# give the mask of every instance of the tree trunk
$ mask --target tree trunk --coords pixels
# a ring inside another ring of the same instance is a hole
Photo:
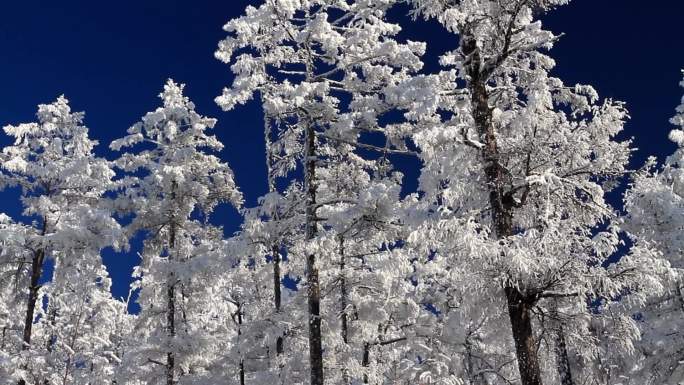
[[[167,332],[170,344],[173,345],[176,332],[175,329],[175,274],[173,271],[173,266],[170,266],[171,270],[168,277],[167,286]],[[175,381],[175,356],[173,351],[167,351],[166,380],[167,385],[174,385]],[[170,233],[168,259],[170,265],[173,261],[175,246],[176,230],[175,223],[171,223]]]
[[[340,292],[341,324],[341,336],[346,346],[348,343],[348,333],[349,335],[347,309],[349,301],[345,269],[346,267],[344,243],[344,237],[339,235],[340,272]],[[349,372],[347,368],[343,368],[343,384],[350,384]]]
[[[23,333],[23,343],[22,350],[26,350],[30,347],[32,332],[33,321],[35,316],[35,309],[40,288],[39,281],[42,275],[45,254],[43,248],[35,253],[32,262],[32,270],[30,279],[29,296],[27,304],[24,328]]]
[[[281,261],[281,257],[278,246],[274,245],[272,248],[273,260],[274,260],[273,271],[274,304],[276,313],[280,313],[281,309],[281,270],[280,265]],[[283,352],[283,339],[282,335],[277,337],[276,344],[276,353],[279,357]]]
[[[323,360],[320,309],[320,291],[319,274],[315,255],[311,254],[307,256],[306,272],[309,321],[309,344],[311,385],[324,385]],[[316,201],[316,167],[315,134],[312,122],[307,122],[306,130],[305,157],[305,168],[306,210],[306,240],[313,240],[317,234]]]
[[[364,342],[364,347],[362,361],[362,367],[366,370],[367,370],[370,364],[370,345],[367,341],[365,344]],[[364,372],[363,377],[363,383],[365,384],[369,384],[369,380],[368,376],[366,372]]]
[[[23,333],[23,341],[22,350],[27,350],[30,348],[32,333],[32,328],[35,315],[35,309],[40,288],[39,282],[42,275],[45,256],[45,249],[41,248],[34,253],[31,266],[32,269],[30,278],[29,289],[29,295],[27,303]],[[45,235],[47,231],[47,220],[43,218],[43,224],[41,232],[41,236]],[[17,385],[26,385],[25,379],[20,379]]]
[[[341,321],[341,336],[345,344],[348,344],[348,321],[347,308],[349,300],[348,296],[348,292],[345,272],[346,264],[344,253],[344,238],[340,236],[339,239],[340,267],[340,279]]]
[[[282,258],[280,254],[278,246],[274,245],[272,249],[274,261],[273,271],[274,297],[274,303],[276,314],[280,314],[281,310],[281,265]],[[276,360],[278,367],[278,377],[280,380],[281,385],[282,383],[282,376],[284,367],[284,363],[281,359],[281,356],[284,352],[284,331],[276,338]]]
[[[555,346],[558,371],[560,382],[561,385],[574,385],[569,359],[566,342],[564,336],[564,332],[562,326],[559,326],[559,328],[556,332],[556,346]]]
[[[239,362],[239,384],[241,385],[245,385],[245,375],[244,358],[242,357],[242,353],[239,354],[241,354]],[[241,328],[243,322],[242,315],[242,305],[240,302],[238,305],[238,311],[237,315],[238,321],[238,335],[239,337],[242,333]]]
[[[471,94],[472,113],[479,137],[484,145],[481,152],[484,163],[484,171],[489,191],[489,201],[491,208],[492,222],[496,237],[500,239],[513,235],[513,198],[505,192],[506,172],[501,162],[495,129],[492,120],[492,110],[489,104],[489,97],[487,89],[487,79],[481,67],[482,61],[476,39],[468,31],[464,31],[461,43],[462,52],[468,59],[466,67],[470,79],[468,84]],[[530,309],[533,304],[525,294],[523,288],[519,288],[512,282],[507,282],[505,289],[512,332],[516,347],[516,352],[522,385],[542,385],[541,375],[536,348],[535,338],[532,329],[531,314]]]
[[[516,351],[521,380],[522,385],[542,385],[541,372],[538,359],[536,340],[532,329],[531,314],[531,302],[515,288],[508,287],[505,289],[508,305],[508,309]]]
[[[245,385],[245,374],[244,361],[241,357],[239,365],[239,381],[240,385]]]
[[[264,115],[264,136],[266,151],[267,177],[268,181],[268,189],[269,193],[277,192],[273,168],[275,161],[271,147],[271,118],[266,112]],[[281,258],[279,243],[274,243],[271,247],[273,262],[273,278],[274,300],[274,305],[276,313],[280,313],[281,309],[281,268],[282,256]],[[276,355],[279,356],[284,352],[283,340],[283,336],[279,335],[276,341]],[[278,213],[276,210],[271,216],[272,221],[278,221]],[[260,97],[263,105],[263,94]]]
[[[54,332],[54,328],[56,324],[56,321],[57,311],[54,307],[50,312],[49,320],[50,322],[51,329],[50,336],[47,342],[46,347],[47,351],[51,353],[53,351],[54,345],[56,341],[56,337]]]

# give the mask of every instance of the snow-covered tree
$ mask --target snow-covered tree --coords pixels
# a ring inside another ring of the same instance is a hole
[[[627,228],[641,240],[649,242],[658,247],[670,261],[673,266],[682,269],[683,265],[684,235],[681,231],[684,226],[684,216],[680,215],[684,210],[683,190],[684,172],[682,165],[684,161],[684,130],[684,99],[677,109],[677,114],[671,119],[671,123],[681,128],[670,131],[669,139],[677,145],[676,151],[666,159],[665,163],[661,170],[654,170],[656,159],[651,157],[645,166],[638,172],[634,176],[631,187],[625,195],[625,209],[628,214],[626,221]],[[680,84],[684,87],[684,81]]]
[[[127,303],[112,298],[110,291],[110,280],[105,269],[95,270],[88,263],[99,264],[99,254],[84,255],[75,263],[68,265],[62,264],[56,270],[51,282],[46,289],[46,294],[49,300],[40,320],[41,332],[38,338],[47,351],[42,369],[45,381],[50,384],[110,385],[123,357],[122,342],[130,331],[132,316],[127,313]]]
[[[610,100],[601,102],[592,86],[567,86],[549,74],[556,63],[542,51],[550,48],[559,37],[543,29],[536,16],[563,4],[568,0],[443,1],[437,0],[414,0],[415,15],[435,19],[458,38],[458,47],[442,56],[440,62],[447,69],[433,77],[440,86],[432,92],[440,98],[436,113],[427,109],[418,119],[425,128],[414,136],[424,162],[419,188],[426,192],[421,203],[426,211],[435,214],[414,232],[411,243],[423,248],[423,254],[436,251],[434,260],[459,271],[452,285],[469,285],[471,292],[490,295],[493,288],[504,297],[510,324],[500,323],[497,328],[510,327],[522,385],[540,385],[547,370],[540,356],[546,347],[544,315],[553,314],[551,304],[561,310],[566,336],[574,336],[585,358],[590,359],[594,351],[586,315],[595,307],[623,296],[639,302],[663,289],[659,276],[667,273],[667,265],[652,249],[638,247],[612,265],[610,259],[619,244],[619,235],[609,223],[615,216],[612,209],[604,195],[626,171],[631,143],[616,141],[628,114],[621,103]],[[634,332],[621,335],[621,347],[630,350]],[[625,315],[621,322],[635,330],[635,322]]]
[[[308,338],[310,381],[311,385],[320,385],[344,370],[324,374],[324,343],[326,353],[332,360],[337,350],[324,335],[332,335],[331,326],[323,322],[326,302],[324,292],[331,269],[339,260],[340,227],[335,228],[336,221],[349,216],[346,212],[363,210],[363,196],[340,196],[326,190],[326,175],[333,172],[335,162],[345,161],[344,154],[362,149],[381,154],[405,154],[404,139],[410,127],[404,124],[381,124],[382,117],[397,109],[408,108],[414,99],[413,73],[423,67],[419,57],[424,51],[424,44],[412,42],[400,43],[393,38],[401,28],[387,21],[385,14],[396,1],[365,1],[361,2],[322,0],[295,2],[278,0],[265,2],[258,7],[248,7],[244,16],[230,21],[224,28],[231,35],[220,43],[216,56],[225,63],[233,63],[231,69],[236,76],[231,87],[226,89],[216,100],[223,109],[230,110],[259,94],[265,114],[275,120],[267,151],[275,162],[273,169],[276,177],[290,177],[294,191],[300,188],[304,201],[299,210],[303,215],[299,240],[288,251],[288,260],[305,265],[300,272],[304,277],[308,306]],[[369,133],[384,138],[385,145],[378,146],[361,140]],[[375,199],[396,200],[398,193],[390,187]],[[352,179],[366,172],[338,175],[342,180],[334,183],[354,183]],[[335,271],[335,277],[339,277],[339,266]]]
[[[650,158],[645,166],[633,176],[633,181],[624,198],[627,215],[625,219],[625,227],[633,234],[635,242],[646,244],[659,250],[675,269],[676,275],[669,284],[667,292],[662,296],[655,299],[642,309],[633,309],[638,316],[642,338],[637,347],[636,358],[629,358],[620,360],[622,375],[635,384],[677,383],[684,380],[684,369],[682,365],[684,358],[684,289],[682,278],[684,244],[682,231],[684,227],[684,148],[684,98],[670,122],[679,127],[671,131],[669,137],[677,146],[675,152],[666,159],[662,168],[656,168],[656,158]],[[684,81],[680,84],[684,87]]]
[[[210,220],[218,204],[240,208],[243,200],[230,167],[217,154],[224,146],[210,133],[217,121],[199,114],[180,85],[169,79],[160,95],[162,106],[147,114],[109,147],[123,153],[112,163],[95,156],[82,113],[73,113],[64,97],[38,108],[37,122],[3,128],[15,141],[0,153],[0,188],[20,187],[23,218],[0,215],[0,385],[141,385],[145,384],[454,385],[652,385],[684,382],[684,286],[681,279],[684,218],[684,99],[671,123],[680,127],[669,134],[678,147],[660,168],[652,158],[638,173],[627,169],[632,142],[617,140],[629,115],[621,102],[601,99],[590,85],[569,86],[551,75],[556,62],[546,53],[560,37],[543,29],[539,17],[570,0],[261,0],[224,26],[227,35],[214,56],[230,66],[234,80],[215,101],[226,112],[253,101],[263,109],[268,191],[255,206],[241,211],[244,219],[239,232],[229,237]],[[131,288],[141,307],[140,314],[128,314],[128,302],[111,298],[111,280],[100,258],[103,247],[126,248],[128,239],[144,238]],[[440,56],[441,71],[426,74],[421,60],[427,45],[402,38],[402,23],[419,23],[435,19],[454,48]],[[398,156],[420,160],[419,191],[406,193]],[[605,196],[629,174],[633,180],[624,198],[626,215],[622,217]],[[396,9],[410,12],[397,18]]]
[[[137,151],[123,153],[115,164],[128,174],[121,181],[123,186],[116,202],[117,210],[132,214],[132,221],[126,229],[130,235],[143,231],[145,238],[141,265],[135,270],[136,288],[140,288],[139,302],[142,308],[137,320],[133,337],[137,341],[125,357],[125,367],[119,375],[120,383],[164,383],[168,385],[191,383],[211,374],[208,370],[220,349],[215,345],[230,342],[221,340],[226,314],[221,303],[209,305],[215,298],[212,276],[226,256],[222,230],[212,226],[205,220],[220,203],[229,203],[239,208],[243,199],[235,184],[233,173],[227,164],[208,151],[220,151],[223,147],[216,137],[207,133],[217,121],[195,113],[195,106],[183,93],[184,86],[169,80],[160,96],[164,105],[145,116],[128,130],[128,136],[114,141],[110,146],[114,150],[133,146]],[[230,264],[224,263],[223,268],[229,268]]]
[[[238,284],[242,315],[239,319],[241,327],[241,335],[240,354],[246,358],[245,373],[253,381],[280,383],[295,383],[299,375],[300,364],[292,354],[285,355],[285,346],[291,351],[301,344],[301,332],[298,328],[299,320],[300,297],[283,285],[283,281],[290,273],[290,263],[287,252],[301,233],[301,225],[303,218],[301,211],[301,190],[295,188],[281,193],[275,191],[275,185],[271,183],[271,191],[260,199],[258,206],[244,211],[245,218],[239,238],[245,246],[242,250],[241,261],[237,271],[233,275],[236,282],[245,282],[244,286]]]
[[[83,113],[72,113],[66,98],[60,97],[53,103],[38,106],[37,122],[4,127],[5,133],[14,138],[14,144],[4,148],[2,154],[2,184],[21,187],[24,216],[34,219],[29,225],[7,224],[3,230],[16,232],[4,238],[8,249],[2,251],[7,260],[2,264],[15,270],[12,283],[16,304],[21,304],[23,320],[19,339],[10,351],[15,354],[13,378],[21,379],[19,383],[43,381],[53,368],[46,362],[51,344],[34,343],[35,328],[45,326],[46,320],[43,316],[40,323],[36,323],[37,317],[42,310],[41,301],[48,292],[42,283],[46,261],[52,259],[56,278],[68,266],[79,266],[90,273],[99,272],[102,266],[99,256],[100,249],[109,246],[120,247],[120,228],[100,199],[111,186],[114,173],[108,162],[93,155],[93,149],[97,142],[88,138],[88,129],[83,124]],[[66,285],[64,280],[57,279],[48,286]],[[79,329],[77,337],[82,337],[88,332]],[[74,309],[62,309],[65,314],[73,314]],[[55,338],[55,342],[61,344],[66,341]],[[10,250],[20,250],[17,254]]]
[[[24,311],[17,311],[17,309],[24,309],[26,299],[24,286],[28,272],[24,261],[31,261],[31,253],[25,247],[27,237],[31,234],[33,229],[29,226],[16,223],[9,217],[4,214],[0,214],[0,288],[1,292],[0,299],[0,325],[1,329],[0,352],[0,378],[7,379],[12,379],[12,383],[16,383],[19,373],[16,372],[17,366],[22,366],[21,352],[25,315]]]

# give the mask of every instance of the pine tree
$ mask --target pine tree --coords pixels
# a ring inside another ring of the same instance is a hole
[[[275,120],[268,153],[277,163],[273,166],[276,177],[288,177],[294,187],[290,191],[300,190],[304,199],[300,237],[288,251],[288,259],[303,262],[308,309],[307,314],[310,384],[322,385],[333,374],[324,374],[324,334],[324,280],[332,264],[329,256],[339,261],[338,248],[340,238],[328,231],[331,219],[323,217],[323,212],[348,203],[356,204],[355,197],[336,197],[331,201],[326,200],[324,174],[330,171],[343,145],[378,153],[406,154],[404,139],[410,126],[399,124],[380,124],[382,117],[393,111],[410,109],[413,98],[412,74],[423,66],[419,58],[425,45],[413,42],[399,43],[392,37],[399,32],[399,26],[385,21],[385,13],[394,2],[362,2],[317,0],[304,2],[268,1],[257,7],[248,7],[244,16],[230,21],[224,28],[231,35],[220,43],[216,56],[226,63],[234,63],[231,68],[236,77],[231,87],[215,100],[223,109],[230,110],[259,94],[265,114]],[[385,136],[387,145],[379,147],[361,140],[361,135],[369,133]]]
[[[682,242],[681,232],[684,207],[682,184],[684,132],[684,98],[682,104],[677,107],[675,116],[671,119],[671,123],[679,127],[670,132],[669,137],[678,147],[665,161],[663,167],[656,167],[656,158],[650,158],[645,166],[634,175],[631,186],[624,195],[626,213],[625,226],[633,235],[635,242],[645,244],[658,249],[671,264],[675,270],[675,275],[668,285],[668,290],[663,296],[653,299],[646,307],[632,310],[638,315],[642,338],[637,347],[636,357],[617,357],[616,362],[624,371],[624,375],[633,383],[676,383],[684,380],[684,369],[681,365],[684,349],[684,336],[682,318],[684,307],[684,290],[682,280]],[[684,81],[680,84],[684,87]]]
[[[545,369],[539,351],[544,328],[542,315],[551,313],[551,305],[560,300],[561,308],[571,310],[564,322],[584,344],[591,341],[587,322],[583,319],[591,310],[588,305],[594,302],[609,303],[624,293],[630,293],[638,302],[662,290],[660,276],[667,273],[667,266],[651,249],[637,248],[611,266],[610,259],[620,242],[616,229],[608,224],[617,217],[604,196],[625,173],[630,151],[630,143],[615,140],[628,116],[622,104],[609,99],[601,103],[593,87],[580,85],[569,87],[549,74],[556,63],[541,50],[551,48],[558,37],[543,29],[536,16],[568,2],[563,0],[452,1],[414,0],[415,15],[436,19],[450,32],[458,36],[458,48],[442,56],[440,62],[446,69],[435,77],[440,86],[432,91],[440,96],[439,115],[425,113],[426,128],[414,137],[425,163],[421,183],[426,209],[435,211],[435,234],[422,227],[415,235],[415,242],[426,241],[447,264],[458,267],[465,274],[459,281],[475,281],[473,289],[486,294],[495,287],[505,299],[522,385],[541,385]],[[635,329],[627,314],[623,322]],[[628,349],[632,340],[626,339],[622,345]]]
[[[184,86],[169,80],[160,96],[164,105],[145,116],[128,130],[129,135],[111,143],[112,150],[138,145],[138,151],[122,154],[115,164],[128,174],[122,181],[123,190],[117,198],[116,207],[123,212],[133,216],[127,231],[132,235],[142,231],[145,235],[141,264],[135,272],[140,293],[139,302],[142,308],[135,327],[135,338],[139,339],[138,347],[127,355],[126,367],[121,378],[123,382],[137,378],[147,383],[165,383],[169,385],[194,381],[204,375],[211,355],[216,353],[211,336],[214,319],[198,305],[212,300],[211,279],[207,279],[218,260],[225,261],[225,248],[222,231],[201,220],[208,217],[217,205],[225,202],[240,207],[242,197],[235,184],[232,170],[216,156],[206,152],[220,150],[223,146],[217,139],[205,132],[216,124],[216,120],[199,115],[194,105],[183,93]]]
[[[16,139],[14,144],[3,149],[2,158],[2,179],[4,185],[19,186],[22,192],[21,200],[24,207],[24,215],[35,219],[30,226],[13,225],[18,230],[12,241],[15,246],[27,251],[11,256],[10,265],[17,266],[14,286],[22,298],[23,320],[20,344],[15,347],[21,350],[21,363],[17,363],[14,373],[21,383],[43,381],[52,368],[44,361],[50,346],[34,341],[36,320],[41,309],[40,302],[47,294],[43,284],[46,260],[51,259],[57,272],[63,266],[80,265],[91,272],[100,270],[99,250],[108,246],[120,247],[120,228],[106,207],[100,204],[104,193],[111,187],[114,174],[108,162],[95,156],[92,151],[97,142],[88,138],[88,127],[82,125],[84,113],[72,113],[66,98],[60,97],[53,103],[38,106],[37,122],[4,127],[5,132]],[[50,286],[67,284],[59,279]]]

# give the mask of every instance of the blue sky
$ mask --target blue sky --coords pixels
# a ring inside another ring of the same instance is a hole
[[[37,104],[50,102],[64,93],[75,110],[86,112],[86,123],[93,137],[100,141],[99,154],[112,160],[113,154],[106,149],[111,140],[123,136],[128,127],[159,104],[158,95],[166,78],[187,84],[186,90],[200,113],[217,118],[219,122],[215,132],[226,146],[221,156],[231,164],[249,207],[266,191],[261,116],[258,107],[252,104],[232,112],[222,112],[212,101],[231,80],[228,67],[212,57],[216,45],[225,35],[221,28],[226,21],[242,13],[246,5],[261,3],[254,0],[131,0],[106,1],[76,0],[4,1],[0,9],[0,125],[33,121]],[[670,118],[683,93],[678,84],[684,64],[681,17],[684,13],[684,1],[661,1],[650,4],[634,0],[574,0],[542,19],[547,28],[565,35],[550,54],[559,62],[555,74],[569,84],[580,82],[593,85],[602,96],[625,101],[632,117],[626,128],[625,137],[635,136],[636,151],[633,164],[637,168],[648,155],[657,155],[661,160],[675,148],[667,139]],[[407,28],[403,37],[428,42],[432,56],[451,47],[457,42],[432,24],[420,23]],[[130,270],[137,260],[133,251],[127,254],[106,253],[105,260],[114,280],[114,295],[126,295]],[[241,219],[234,210],[224,207],[215,214],[215,222],[224,224],[230,233],[236,229]],[[0,193],[0,210],[16,217],[20,211],[15,190]],[[407,169],[407,186],[414,186],[415,172]],[[427,70],[436,69],[434,57],[428,60]],[[0,133],[0,146],[9,142]],[[394,15],[401,19],[401,10]]]

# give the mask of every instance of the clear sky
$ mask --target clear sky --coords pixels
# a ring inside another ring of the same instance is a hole
[[[159,104],[158,95],[165,80],[170,77],[187,85],[186,92],[195,103],[199,112],[219,119],[215,132],[226,147],[221,156],[231,164],[249,207],[266,191],[261,113],[254,103],[232,112],[222,112],[212,101],[231,80],[228,67],[212,57],[218,41],[226,35],[221,28],[226,21],[242,13],[247,4],[259,4],[259,0],[4,0],[0,8],[0,125],[33,121],[38,103],[50,103],[60,94],[66,95],[75,111],[86,111],[86,123],[92,136],[101,142],[97,153],[110,159],[115,156],[106,149],[111,140],[123,136],[128,127]],[[649,154],[662,159],[675,148],[667,139],[670,118],[684,90],[678,87],[684,62],[683,16],[684,1],[678,0],[573,0],[570,5],[562,7],[541,19],[549,30],[566,34],[551,52],[558,64],[555,74],[568,84],[583,83],[594,85],[602,96],[625,101],[632,116],[624,137],[634,137],[639,151],[635,153],[633,166],[638,167]],[[427,70],[437,69],[435,55],[455,45],[456,40],[431,24],[422,22],[408,27],[403,37],[428,42],[430,49]],[[137,261],[134,250],[126,254],[105,253],[105,261],[114,280],[114,295],[126,295],[131,270]],[[240,218],[234,210],[224,207],[217,211],[214,222],[224,224],[228,232],[236,231]],[[0,209],[17,218],[20,211],[15,190],[0,193]],[[415,185],[415,165],[407,164],[407,189]],[[0,146],[9,140],[0,133]],[[393,15],[401,19],[403,11],[397,10]]]

